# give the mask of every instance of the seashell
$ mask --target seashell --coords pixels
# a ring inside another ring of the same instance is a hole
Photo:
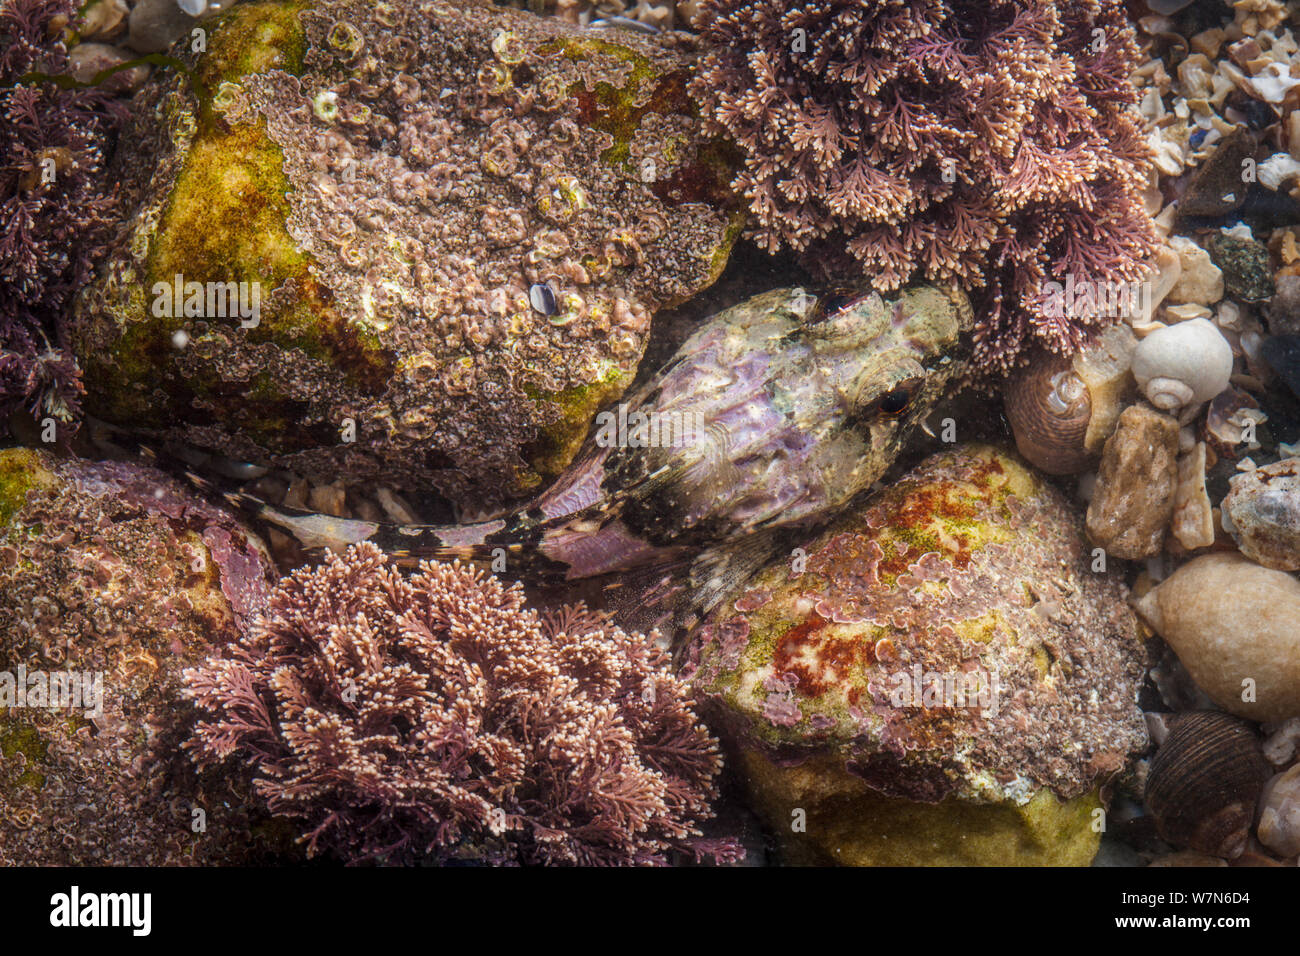
[[[1193,680],[1219,707],[1244,718],[1263,721],[1279,721],[1300,715],[1300,632],[1294,624],[1300,617],[1300,582],[1289,573],[1266,568],[1234,552],[1205,554],[1188,562],[1135,603],[1137,611],[1170,646]]]
[[[1300,765],[1296,765],[1285,772],[1275,776],[1268,781],[1259,802],[1258,840],[1267,848],[1285,857],[1295,857],[1300,855]]]
[[[1206,418],[1206,430],[1223,448],[1229,450],[1245,441],[1250,449],[1259,448],[1259,443],[1254,431],[1268,420],[1268,414],[1258,407],[1258,403],[1250,394],[1232,385],[1219,394],[1211,401]]]
[[[1230,479],[1230,491],[1222,501],[1223,523],[1245,555],[1263,566],[1284,571],[1300,571],[1300,458],[1287,458],[1269,465],[1237,475]]]
[[[1050,474],[1072,474],[1082,471],[1101,450],[1106,438],[1113,432],[1123,405],[1122,399],[1128,380],[1129,361],[1137,342],[1132,331],[1118,324],[1105,332],[1093,346],[1071,358],[1044,352],[1033,355],[1028,364],[1009,379],[1004,390],[1004,406],[1021,455],[1041,470]]]
[[[555,301],[555,294],[548,282],[537,282],[528,288],[528,303],[536,310],[544,315],[555,315],[559,308]]]
[[[1014,434],[1018,450],[1026,460],[1048,474],[1070,474],[1085,470],[1091,456],[1083,445],[1092,413],[1092,404],[1086,383],[1075,373],[1069,357],[1047,353],[1037,353],[1027,365],[1008,380],[1004,393],[1004,408]]]
[[[1142,340],[1134,351],[1132,363],[1133,374],[1146,397],[1155,407],[1167,411],[1174,411],[1188,405],[1209,401],[1228,387],[1233,361],[1231,346],[1215,326],[1206,319],[1191,319],[1153,332]]]
[[[1129,388],[1132,357],[1137,346],[1137,339],[1132,330],[1125,325],[1117,324],[1104,331],[1094,344],[1075,356],[1072,363],[1075,374],[1086,384],[1092,403],[1092,413],[1083,444],[1090,454],[1100,454],[1105,442],[1114,431],[1124,407],[1125,393]]]
[[[1235,859],[1245,851],[1259,798],[1272,772],[1263,756],[1257,736],[1245,720],[1216,711],[1196,711],[1176,715],[1169,722],[1169,736],[1151,761],[1145,792],[1145,803],[1155,819],[1159,835],[1171,844],[1226,859]]]
[[[1258,181],[1266,188],[1272,191],[1277,191],[1286,183],[1300,175],[1300,162],[1287,153],[1276,153],[1258,165],[1257,170]]]

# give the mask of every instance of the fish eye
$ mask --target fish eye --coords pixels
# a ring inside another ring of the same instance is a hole
[[[920,379],[911,379],[901,383],[879,397],[874,403],[874,411],[884,416],[895,417],[901,415],[909,408],[920,389],[921,383]]]
[[[881,397],[878,410],[887,415],[894,416],[902,413],[910,405],[912,398],[911,389],[900,387],[892,390]]]

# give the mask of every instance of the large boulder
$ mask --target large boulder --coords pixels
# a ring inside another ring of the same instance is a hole
[[[292,841],[255,809],[250,775],[240,770],[197,773],[182,746],[194,726],[195,708],[181,697],[181,671],[238,639],[243,629],[265,606],[274,576],[265,548],[238,523],[157,471],[124,464],[59,460],[42,451],[0,450],[0,865],[173,865],[189,863],[253,863],[277,857]]]
[[[591,31],[482,2],[289,1],[241,4],[205,23],[202,43],[187,35],[173,51],[189,73],[161,69],[138,96],[115,163],[127,215],[106,264],[80,300],[70,333],[86,377],[89,410],[103,418],[237,457],[289,467],[316,478],[376,478],[408,488],[438,488],[463,504],[483,505],[527,493],[568,464],[598,407],[620,395],[634,375],[655,309],[682,301],[717,278],[739,228],[723,148],[706,140],[685,88],[691,56],[688,40]],[[223,301],[239,292],[242,311]]]
[[[767,819],[792,862],[863,864],[1087,864],[1097,850],[1101,829],[1099,789],[1147,739],[1136,696],[1145,670],[1137,624],[1118,573],[1094,568],[1077,512],[1019,460],[987,446],[969,446],[934,455],[861,509],[757,574],[706,617],[687,650],[685,670],[728,738],[756,807]]]

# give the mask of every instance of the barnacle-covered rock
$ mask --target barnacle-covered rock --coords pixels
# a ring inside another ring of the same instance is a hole
[[[1062,497],[1016,459],[988,446],[969,446],[933,456],[858,512],[749,580],[702,623],[686,651],[685,669],[736,749],[755,803],[796,861],[866,864],[1088,863],[1100,838],[1093,826],[1099,783],[1147,740],[1136,697],[1143,671],[1136,619],[1125,603],[1125,589],[1114,571],[1095,570],[1082,542],[1081,522]]]
[[[729,174],[721,148],[703,139],[685,85],[690,59],[682,40],[592,32],[481,2],[284,1],[241,4],[206,23],[207,53],[184,56],[194,75],[159,74],[140,95],[117,169],[131,214],[98,281],[82,297],[72,333],[98,416],[246,459],[277,462],[319,479],[378,477],[408,487],[434,487],[475,506],[526,492],[568,463],[596,410],[631,382],[655,309],[687,299],[719,274],[740,223],[723,186]],[[250,286],[237,315],[211,283],[261,283],[255,316]],[[534,307],[539,284],[553,310]],[[197,299],[177,281],[204,283]]]
[[[269,562],[264,548],[231,518],[155,471],[123,464],[58,460],[43,452],[13,449],[0,452],[0,865],[247,863],[276,844],[269,830],[246,809],[254,804],[247,781],[234,772],[195,775],[180,747],[193,726],[192,711],[179,694],[181,669],[240,635],[243,624],[265,604],[270,591]],[[48,689],[76,674],[77,696],[53,701]]]

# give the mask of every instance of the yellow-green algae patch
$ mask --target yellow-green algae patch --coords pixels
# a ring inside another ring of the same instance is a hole
[[[754,751],[742,756],[742,771],[749,779],[751,791],[759,795],[758,811],[769,819],[785,821],[776,828],[784,862],[792,865],[909,866],[1088,866],[1096,854],[1102,836],[1095,812],[1102,806],[1096,790],[1064,801],[1047,791],[1039,791],[1027,802],[967,803],[951,797],[934,805],[881,794],[844,770],[842,764],[823,757],[795,767],[781,767]],[[797,809],[806,811],[805,829],[797,831],[790,825]]]
[[[469,0],[453,5],[377,5],[351,0],[240,4],[211,21],[208,52],[186,56],[198,98],[175,76],[157,72],[133,103],[134,115],[117,160],[130,213],[104,268],[79,304],[70,333],[98,416],[241,458],[281,464],[319,480],[348,475],[441,492],[478,509],[530,491],[563,468],[594,413],[633,378],[654,310],[681,302],[715,279],[739,230],[742,204],[727,189],[734,157],[706,137],[683,82],[691,60],[669,41],[642,37],[596,38],[555,22]],[[259,282],[261,322],[249,329],[230,317],[153,315],[154,288],[179,276],[186,282]],[[543,281],[568,305],[563,323],[528,307],[529,289]],[[356,442],[339,440],[344,419],[356,423]],[[414,355],[429,372],[409,376]]]
[[[23,507],[30,490],[51,487],[56,481],[41,465],[39,453],[32,450],[15,448],[0,454],[0,527],[7,525],[13,515]]]
[[[591,383],[556,392],[547,392],[526,385],[523,390],[530,399],[552,405],[560,411],[561,416],[555,423],[540,430],[537,440],[527,448],[526,457],[541,477],[548,478],[558,476],[573,458],[583,443],[594,415],[604,405],[622,395],[634,376],[634,372],[611,364],[602,374],[598,374]]]
[[[275,69],[298,75],[302,73],[306,41],[299,14],[314,5],[308,2],[266,3],[242,3],[236,12],[230,9],[209,23],[209,50],[198,62],[198,75],[208,95],[213,95],[223,82],[236,82],[242,77]]]
[[[39,791],[44,785],[46,779],[39,769],[48,751],[48,743],[34,727],[0,714],[0,756],[7,761],[15,761],[21,755],[25,762],[25,770],[12,779],[12,785],[16,788],[28,788]]]

